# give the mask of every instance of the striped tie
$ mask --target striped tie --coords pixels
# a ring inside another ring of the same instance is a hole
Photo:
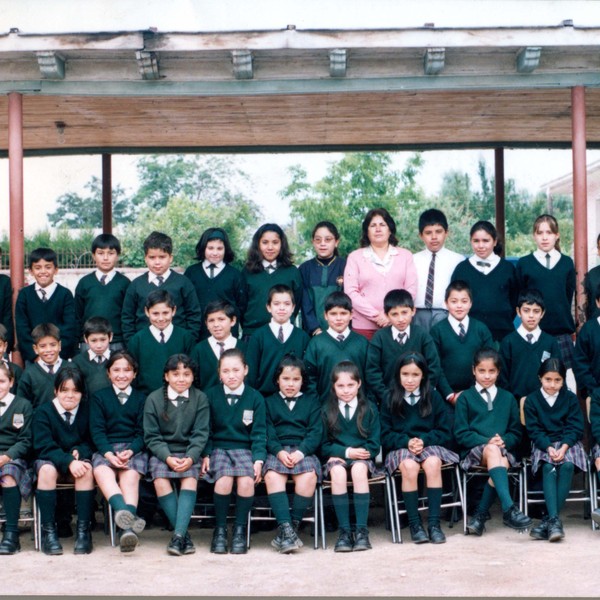
[[[283,328],[284,327],[280,326],[277,338],[279,342],[283,343],[284,341],[284,335]]]
[[[434,278],[435,270],[435,265],[436,253],[432,253],[432,257],[430,262],[427,280],[427,283],[425,295],[425,308],[432,309],[433,295]]]
[[[465,337],[466,333],[463,323],[459,323],[458,328],[459,326],[459,337],[461,340]]]

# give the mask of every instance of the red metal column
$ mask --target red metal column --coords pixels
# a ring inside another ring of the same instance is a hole
[[[102,154],[102,225],[103,233],[112,233],[112,175],[111,154]]]
[[[505,216],[505,201],[504,168],[504,148],[496,148],[494,152],[495,154],[495,203],[496,227],[499,237],[502,241],[502,256],[506,255]]]
[[[573,167],[573,199],[574,221],[574,259],[577,279],[576,292],[576,321],[581,325],[585,321],[584,310],[585,297],[583,289],[583,279],[588,267],[587,240],[588,236],[587,225],[587,192],[586,135],[585,90],[583,86],[576,86],[571,89],[572,111],[572,145]]]
[[[8,147],[9,169],[9,208],[10,272],[13,291],[13,308],[19,291],[24,285],[24,211],[23,204],[24,200],[23,193],[23,103],[21,93],[8,93]],[[23,363],[19,351],[14,351],[11,359],[22,367]]]

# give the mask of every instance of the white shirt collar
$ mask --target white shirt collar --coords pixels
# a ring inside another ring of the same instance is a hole
[[[96,362],[96,358],[97,356],[95,352],[91,349],[87,350],[89,360],[95,362]],[[104,361],[108,360],[110,357],[111,351],[110,353],[110,348],[107,348],[105,352],[101,355],[104,359]]]
[[[453,315],[448,314],[448,321],[454,331],[459,335],[459,323],[463,323],[466,332],[468,331],[469,323],[469,317],[467,314],[462,321],[459,321],[452,316]]]
[[[552,407],[555,403],[558,397],[560,390],[557,394],[551,395],[547,394],[543,388],[540,389],[542,395],[548,404],[548,405]]]
[[[113,269],[107,273],[104,272],[99,269],[95,269],[95,275],[99,282],[103,276],[106,276],[105,283],[106,284],[110,283],[115,276],[116,275],[116,271],[117,270]]]
[[[497,394],[497,387],[494,383],[493,385],[487,388],[487,390],[489,393],[492,400],[492,402],[495,398]],[[479,384],[477,382],[476,387],[477,392],[481,395],[481,391],[484,387]]]
[[[474,268],[481,272],[485,274],[489,273],[492,270],[499,264],[500,260],[499,256],[492,252],[486,259],[482,259],[478,256],[474,255],[469,258],[469,261]],[[486,266],[476,263],[487,263],[491,266]]]
[[[211,335],[207,340],[210,347],[217,358],[220,358],[220,347],[216,339]],[[224,350],[235,348],[237,343],[237,339],[232,335],[230,334],[226,339],[221,341],[224,343]]]
[[[13,394],[9,392],[1,401],[5,403],[7,405],[3,407],[0,407],[0,416],[2,415],[9,409],[10,405],[14,399],[15,398],[14,394]]]
[[[113,384],[112,383],[112,388],[116,395],[120,393],[124,393],[128,395],[129,396],[131,396],[133,389],[131,385],[129,385],[126,389],[122,390]]]
[[[275,260],[271,262],[264,259],[261,261],[263,267],[268,273],[272,273],[274,271],[266,268],[270,265],[271,265],[277,269],[278,265],[277,260]]]
[[[55,397],[52,401],[58,413],[64,418],[65,411],[66,412],[67,412],[65,408],[60,404],[59,399]],[[79,408],[79,403],[75,408],[68,412],[70,412],[72,416],[71,424],[74,420]]]
[[[156,280],[159,276],[153,273],[152,271],[148,271],[148,280],[150,284],[156,285]],[[167,269],[167,271],[161,275],[160,275],[163,279],[163,283],[167,280],[171,273],[171,269]]]
[[[45,291],[46,295],[46,300],[50,299],[50,298],[56,290],[58,285],[56,281],[54,281],[46,287],[42,288],[37,282],[34,284],[37,295],[38,293],[38,297],[40,296],[39,291],[39,290],[43,289]]]
[[[178,396],[179,397],[189,398],[189,388],[183,392],[181,393],[176,392],[170,385],[168,385],[167,390],[167,395],[170,401],[177,400]]]
[[[344,407],[348,404],[350,407],[351,415],[355,409],[356,409],[358,404],[358,400],[355,396],[351,401],[347,403],[345,402],[338,399],[338,405],[343,415],[344,411]]]
[[[550,254],[550,264],[551,268],[557,264],[561,257],[561,253],[554,248],[547,253],[537,249],[533,252],[534,256],[542,266],[546,267],[546,254]]]
[[[394,326],[392,324],[391,328],[392,336],[395,341],[401,333],[405,333],[406,335],[405,340],[404,338],[404,343],[406,343],[410,337],[410,326],[409,324],[403,332],[402,332]]]
[[[288,398],[282,393],[284,392],[279,391],[279,395],[285,400],[290,400],[290,398]],[[298,398],[304,394],[300,391],[294,396],[294,398]]]
[[[415,391],[411,392],[406,392],[405,390],[404,398],[406,402],[410,405],[411,405],[410,398],[411,393],[416,399],[417,404],[420,399],[420,391],[421,390],[417,389]]]
[[[243,382],[239,387],[234,390],[223,384],[223,387],[225,395],[233,394],[241,396],[244,392],[245,388],[245,384]]]
[[[52,365],[53,367],[53,374],[56,374],[60,368],[62,363],[62,359],[59,357],[56,362]],[[41,358],[37,360],[38,365],[46,372],[49,373],[48,366]]]
[[[173,332],[174,327],[172,323],[171,323],[162,331],[166,342],[169,340]],[[161,331],[153,325],[150,325],[149,328],[151,333],[156,340],[160,343],[160,335]]]
[[[538,325],[535,330],[531,331],[526,330],[522,323],[517,329],[517,331],[524,340],[528,341],[526,336],[529,334],[533,335],[532,343],[536,343],[541,335],[542,331]]]
[[[337,341],[337,337],[340,335],[344,335],[344,342],[350,334],[351,330],[348,326],[344,331],[340,332],[337,332],[330,327],[327,329],[327,333],[333,338]]]
[[[269,326],[273,334],[277,339],[280,327],[283,327],[283,331],[284,343],[292,333],[294,328],[293,324],[289,321],[283,324],[276,323],[272,318],[269,324]]]

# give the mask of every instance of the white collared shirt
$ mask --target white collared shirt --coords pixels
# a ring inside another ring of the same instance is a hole
[[[131,385],[129,385],[126,389],[122,390],[113,384],[112,383],[112,388],[118,398],[118,393],[123,393],[127,394],[128,397],[131,396],[133,389]]]
[[[542,266],[546,268],[546,254],[550,254],[550,268],[553,268],[559,261],[562,256],[560,252],[554,248],[547,253],[537,249],[533,253],[534,256]]]
[[[433,291],[432,308],[446,310],[445,301],[445,291],[450,282],[452,274],[457,265],[466,258],[460,254],[443,247],[436,254]],[[425,308],[425,299],[429,269],[433,252],[426,248],[414,254],[413,258],[418,276],[418,286],[415,301],[415,307],[420,308]]]
[[[277,268],[278,267],[277,260],[270,262],[264,259],[261,261],[264,269],[270,274],[274,272]],[[275,268],[274,270],[273,270],[266,268],[270,266],[276,267]]]
[[[558,397],[558,393],[551,395],[547,394],[543,388],[541,388],[540,392],[541,391],[542,395],[550,407],[553,407]]]
[[[409,406],[413,405],[411,403],[410,397],[411,393],[415,398],[416,400],[415,404],[419,402],[420,398],[420,391],[421,390],[417,389],[415,391],[411,392],[405,392],[404,399]]]
[[[535,330],[531,331],[526,330],[522,323],[517,329],[518,334],[526,341],[530,343],[537,343],[542,332],[541,328],[538,326]],[[531,342],[526,339],[528,334],[534,335]]]
[[[3,407],[0,407],[0,417],[3,416],[10,406],[15,397],[13,393],[9,393],[1,400],[7,405]]]
[[[234,390],[233,390],[224,384],[223,383],[223,387],[225,395],[228,395],[233,394],[241,396],[244,392],[245,388],[245,384],[243,382],[239,387]]]
[[[350,334],[351,330],[348,326],[344,331],[340,332],[337,332],[330,327],[327,329],[327,333],[333,338],[337,341],[341,341],[343,340],[338,340],[338,336],[343,336],[345,341]]]
[[[54,398],[52,402],[61,417],[66,421],[64,416],[67,411],[60,403],[59,398]],[[68,412],[72,414],[70,423],[72,424],[75,420],[79,407],[79,403],[75,408]]]
[[[392,336],[394,341],[397,341],[399,335],[403,333],[407,335],[405,336],[404,340],[404,343],[408,343],[407,342],[410,338],[410,325],[406,327],[405,331],[401,331],[394,326],[392,324],[391,329]]]
[[[294,397],[294,399],[287,398],[280,390],[279,394],[281,398],[285,400],[291,412],[295,406],[296,404],[296,399],[302,396],[302,392],[298,392]]]
[[[46,287],[42,288],[37,282],[34,284],[36,293],[40,299],[42,299],[42,295],[39,290],[44,290],[45,294],[45,300],[48,301],[56,290],[58,285],[57,282],[54,281]]]
[[[96,268],[95,275],[99,282],[101,282],[101,278],[106,275],[105,284],[103,285],[106,285],[112,281],[112,280],[116,275],[116,271],[117,270],[113,269],[107,273],[104,272],[99,269],[97,269]]]
[[[97,362],[96,359],[98,355],[91,349],[87,350],[89,360],[92,362]],[[107,348],[103,354],[101,355],[103,358],[103,362],[107,361],[110,357],[111,351],[110,353],[110,348]]]
[[[222,260],[218,263],[214,264],[215,267],[213,273],[213,277],[215,277],[225,268],[225,264]],[[203,268],[206,273],[207,277],[211,278],[211,271],[209,267],[212,263],[205,259],[202,263]]]
[[[167,388],[167,396],[174,406],[177,407],[178,402],[177,398],[180,397],[189,398],[189,388],[180,394],[176,391],[169,385]]]
[[[384,257],[380,258],[371,245],[363,249],[364,254],[373,265],[375,269],[381,273],[387,273],[390,269],[393,263],[393,257],[399,253],[396,247],[390,244]]]
[[[449,314],[448,317],[448,321],[454,331],[458,335],[460,335],[459,322],[463,324],[465,331],[465,336],[468,331],[469,323],[469,317],[467,314],[462,321],[459,321]]]
[[[218,344],[218,342],[212,335],[207,339],[208,343],[218,360],[221,354],[221,348]],[[224,351],[227,350],[232,349],[236,347],[237,340],[234,336],[230,334],[226,339],[221,341],[224,345]]]
[[[164,338],[165,344],[169,339],[173,332],[174,327],[171,322],[162,332],[164,334]],[[161,331],[153,325],[150,325],[149,329],[151,333],[156,340],[156,341],[160,343],[160,335]]]
[[[150,284],[157,285],[158,287],[157,277],[160,277],[151,271],[148,271],[148,280]],[[160,276],[161,277],[163,278],[163,283],[167,280],[171,273],[171,269],[167,269],[167,271],[161,275]]]
[[[344,419],[345,417],[345,406],[349,404],[350,410],[350,419],[352,419],[358,404],[358,400],[356,396],[351,401],[347,403],[338,399],[338,406],[341,414]]]
[[[280,327],[283,327],[283,332],[284,342],[288,340],[293,331],[294,327],[290,320],[283,324],[276,323],[272,318],[269,325],[269,326],[275,338],[278,338]]]
[[[481,393],[483,389],[487,389],[487,390],[493,403],[497,394],[498,389],[496,385],[494,384],[491,386],[487,388],[483,388],[480,384],[476,384],[476,389],[479,394],[485,403],[486,399]]]
[[[475,255],[471,256],[468,260],[474,268],[485,275],[489,274],[500,262],[500,257],[492,252],[487,258],[483,259]],[[484,265],[476,264],[479,263],[487,263],[491,266]]]
[[[59,357],[56,362],[52,365],[53,369],[53,374],[56,374],[60,368],[63,362],[61,358]],[[40,358],[37,362],[40,367],[47,373],[49,373],[48,365],[42,360]]]

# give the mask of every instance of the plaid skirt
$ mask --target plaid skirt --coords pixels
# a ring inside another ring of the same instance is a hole
[[[315,455],[306,456],[291,468],[287,467],[275,456],[271,454],[268,454],[267,459],[263,467],[263,477],[270,469],[281,474],[296,475],[308,472],[314,471],[317,476],[317,480],[321,483],[322,477],[322,471],[320,462]],[[294,446],[284,446],[283,449],[290,453],[298,448]]]
[[[337,465],[342,465],[349,469],[354,463],[363,463],[367,465],[369,476],[370,478],[382,476],[385,472],[384,469],[378,467],[372,459],[366,460],[355,460],[338,458],[335,462],[327,463],[323,464],[323,479],[329,480],[329,474],[332,468]]]
[[[92,464],[94,468],[101,466],[107,466],[115,470],[133,470],[139,473],[140,475],[145,476],[148,470],[148,454],[145,452],[140,452],[134,455],[129,459],[128,466],[122,469],[116,469],[102,454],[95,452],[92,458]],[[125,442],[123,443],[117,443],[113,445],[113,452],[116,453],[128,449],[129,444]]]
[[[20,492],[21,496],[27,500],[31,495],[33,487],[33,475],[32,470],[28,467],[26,462],[22,459],[14,459],[7,463],[7,464],[0,468],[0,481],[3,476],[11,476],[16,482]]]
[[[461,468],[464,470],[468,470],[474,467],[481,467],[481,464],[483,456],[483,450],[487,444],[481,444],[471,449],[468,454],[464,457],[460,463]],[[514,455],[507,451],[506,448],[501,448],[501,454],[508,459],[509,465],[512,467],[518,466],[519,462]]]
[[[542,450],[538,448],[533,448],[531,456],[531,469],[534,475],[540,467],[540,462],[546,462],[550,464],[559,465],[568,462],[572,463],[578,468],[583,471],[586,471],[588,466],[588,459],[582,444],[581,442],[577,442],[576,444],[568,448],[568,449],[563,460],[559,462],[555,462],[551,460],[546,450]],[[553,442],[552,444],[555,449],[559,448],[563,444],[560,442]]]
[[[573,359],[574,353],[574,347],[573,338],[571,334],[563,334],[555,336],[559,347],[560,355],[561,359],[565,365],[566,369],[572,368]]]
[[[454,464],[459,462],[459,456],[455,453],[441,446],[434,445],[425,447],[420,455],[416,455],[407,449],[400,449],[389,452],[385,461],[385,468],[389,471],[390,475],[397,471],[401,463],[407,459],[411,459],[418,463],[424,462],[428,457],[435,456],[441,460],[443,464],[450,463]]]
[[[183,472],[175,472],[164,462],[154,456],[151,456],[148,463],[148,468],[146,480],[151,481],[158,478],[181,479],[191,477],[198,479],[200,474],[201,463],[195,463],[187,470]],[[172,455],[178,458],[182,458],[186,456],[184,452],[180,453],[172,453]]]
[[[254,464],[251,451],[244,449],[227,449],[215,448],[210,456],[210,470],[204,475],[203,479],[209,483],[213,483],[223,476],[237,477],[242,476],[255,477],[254,470]]]
[[[595,444],[591,450],[592,459],[597,460],[595,459],[600,458],[600,446],[599,444]]]

